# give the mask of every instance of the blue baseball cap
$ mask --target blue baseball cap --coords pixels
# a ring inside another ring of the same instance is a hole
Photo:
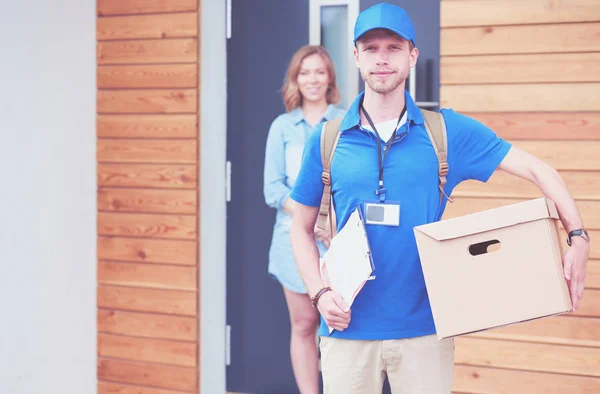
[[[354,45],[361,36],[369,31],[376,29],[386,29],[391,31],[405,39],[412,42],[416,47],[415,30],[412,21],[404,9],[398,6],[386,3],[380,3],[363,11],[359,14],[354,27]]]

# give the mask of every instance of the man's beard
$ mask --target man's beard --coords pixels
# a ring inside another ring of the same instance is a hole
[[[402,83],[405,78],[397,72],[390,76],[386,78],[379,78],[373,75],[368,72],[361,69],[360,72],[363,79],[366,84],[374,91],[379,94],[385,94],[394,91]]]

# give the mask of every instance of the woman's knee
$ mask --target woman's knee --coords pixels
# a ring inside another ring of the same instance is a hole
[[[314,337],[316,332],[319,321],[318,313],[308,315],[298,316],[291,319],[291,325],[293,333],[301,336],[309,336]]]

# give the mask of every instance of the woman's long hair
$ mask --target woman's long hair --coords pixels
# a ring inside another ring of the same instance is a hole
[[[335,104],[339,102],[340,98],[340,93],[336,83],[336,75],[334,66],[331,58],[325,47],[314,45],[306,45],[297,50],[293,55],[287,70],[282,91],[282,95],[285,107],[288,112],[302,105],[303,98],[299,90],[297,81],[302,62],[305,58],[314,54],[319,54],[324,60],[329,76],[329,85],[327,89],[326,98],[328,104]]]

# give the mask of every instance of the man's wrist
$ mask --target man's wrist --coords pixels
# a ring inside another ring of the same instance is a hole
[[[580,236],[575,236],[571,238],[571,246],[578,246],[589,245],[589,241]]]
[[[311,296],[311,305],[315,308],[317,308],[317,305],[321,296],[322,296],[329,291],[331,291],[331,288],[329,287],[324,287],[318,291],[312,298]]]
[[[316,283],[309,285],[306,286],[308,291],[309,298],[311,298],[315,296],[322,288],[327,287],[321,282],[317,283]]]
[[[589,234],[585,229],[581,228],[570,231],[567,236],[567,242],[570,247],[575,242],[582,242],[589,243],[590,239]]]

